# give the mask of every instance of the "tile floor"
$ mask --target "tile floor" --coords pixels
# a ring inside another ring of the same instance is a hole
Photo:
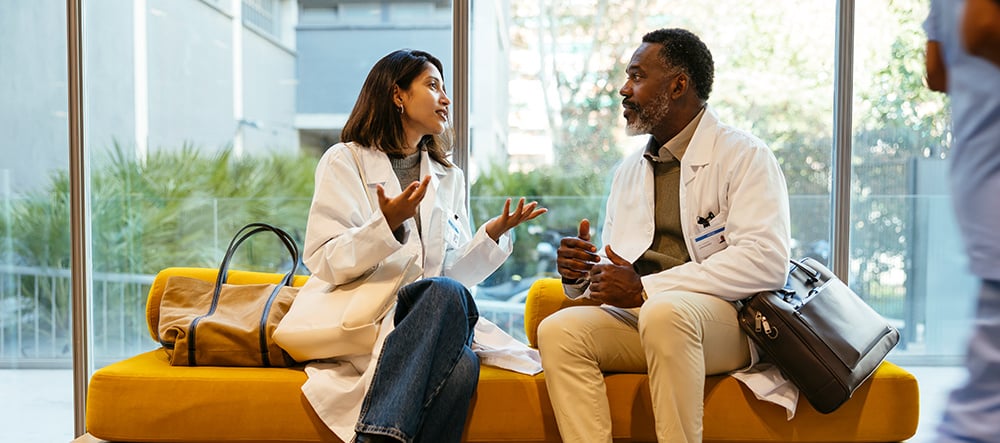
[[[936,428],[940,420],[949,392],[964,380],[965,374],[964,368],[952,366],[909,366],[904,368],[914,374],[918,381],[920,392],[920,418],[916,435],[904,443],[932,443],[934,440]]]
[[[65,443],[74,440],[73,421],[72,377],[70,370],[0,370],[0,441],[26,443]],[[933,441],[934,432],[949,391],[964,379],[964,369],[952,366],[909,366],[905,368],[916,376],[920,385],[921,407],[920,420],[916,435],[905,443],[929,443]]]

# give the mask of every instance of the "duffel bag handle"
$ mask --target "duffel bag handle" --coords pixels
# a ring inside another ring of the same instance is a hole
[[[291,286],[293,283],[294,275],[297,270],[299,258],[299,251],[295,242],[288,233],[281,229],[265,223],[255,222],[246,225],[235,234],[228,247],[219,269],[216,281],[214,297],[217,297],[223,284],[227,283],[230,262],[239,246],[246,240],[257,233],[266,231],[274,233],[279,239],[285,247],[288,252],[292,265],[290,270],[284,275],[283,279],[279,282],[278,286]]]
[[[263,365],[267,367],[271,366],[267,343],[266,322],[271,303],[277,296],[282,286],[292,286],[294,275],[297,270],[299,252],[296,244],[289,234],[281,229],[265,223],[254,222],[246,225],[235,234],[228,247],[220,267],[213,290],[211,305],[208,312],[193,319],[189,328],[188,351],[189,366],[196,366],[196,334],[198,325],[203,319],[213,315],[219,303],[222,288],[228,278],[229,264],[239,246],[246,240],[255,234],[266,231],[274,233],[284,245],[289,254],[292,261],[291,269],[275,287],[267,301],[264,313],[260,320],[259,339]]]

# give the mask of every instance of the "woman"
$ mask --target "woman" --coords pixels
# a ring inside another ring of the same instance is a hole
[[[478,380],[479,360],[470,347],[479,314],[467,287],[477,284],[497,269],[511,252],[510,229],[547,211],[521,199],[512,212],[509,198],[500,214],[472,233],[467,215],[463,172],[447,161],[450,101],[445,91],[440,61],[424,51],[398,50],[382,58],[373,66],[341,135],[341,142],[328,149],[317,166],[315,190],[305,238],[304,262],[313,274],[302,291],[350,282],[394,253],[416,256],[425,277],[399,290],[395,311],[386,316],[372,355],[331,363],[313,363],[306,368],[310,379],[302,389],[319,415],[343,441],[460,442],[468,408]],[[368,183],[362,183],[357,164],[364,170]]]

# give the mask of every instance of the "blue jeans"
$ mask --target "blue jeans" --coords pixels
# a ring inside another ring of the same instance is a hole
[[[954,390],[951,394],[939,430],[939,443],[978,443],[997,442],[1000,435],[1000,281],[983,280],[979,296],[974,329],[969,342],[966,363],[968,378],[964,385]]]
[[[479,360],[471,349],[473,331],[478,318],[478,311],[469,290],[456,281],[442,276],[417,281],[400,289],[394,319],[395,329],[387,336],[355,430],[359,433],[393,437],[404,442],[460,442],[469,408],[479,378]]]

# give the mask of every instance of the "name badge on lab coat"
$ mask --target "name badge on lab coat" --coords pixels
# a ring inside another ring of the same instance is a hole
[[[725,224],[720,223],[718,224],[698,225],[695,234],[694,242],[695,248],[695,253],[699,260],[703,260],[727,247],[727,242],[725,238]]]
[[[461,233],[458,224],[458,215],[454,215],[448,219],[448,229],[446,230],[445,239],[447,243],[451,248],[456,249],[460,246],[461,237]]]

